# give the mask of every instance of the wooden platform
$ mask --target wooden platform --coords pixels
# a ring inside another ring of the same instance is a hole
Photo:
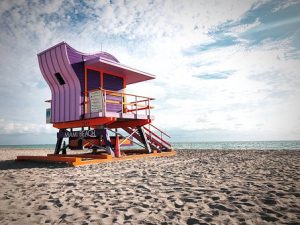
[[[144,158],[151,157],[161,157],[172,156],[176,155],[176,151],[170,151],[168,152],[155,153],[147,154],[136,154],[123,156],[119,158],[114,158],[110,155],[88,154],[83,154],[63,155],[59,155],[49,154],[46,156],[17,156],[16,162],[17,161],[41,161],[50,162],[61,163],[65,163],[71,166],[78,166],[101,163],[112,162],[127,160],[131,160]]]

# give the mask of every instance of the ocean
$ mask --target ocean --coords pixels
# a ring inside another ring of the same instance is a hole
[[[300,150],[300,141],[230,141],[226,142],[173,142],[172,145],[174,149],[206,149],[211,150],[215,149],[220,150],[239,150],[237,149],[246,150],[252,150],[250,149],[257,150]],[[0,149],[53,149],[54,151],[55,145],[51,144],[45,144],[43,145],[0,145]]]
[[[300,141],[230,141],[226,142],[181,142],[173,143],[173,147],[176,149],[207,149],[228,150],[239,150],[237,149],[244,150],[300,150]]]

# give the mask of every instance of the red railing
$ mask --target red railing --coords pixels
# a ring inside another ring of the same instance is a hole
[[[144,111],[145,115],[150,116],[150,111],[153,107],[150,104],[151,101],[156,99],[143,96],[114,91],[102,89],[95,89],[89,91],[86,96],[85,107],[86,114],[87,113],[97,112],[97,107],[92,108],[92,104],[97,105],[98,103],[99,108],[99,112],[105,113],[109,111],[107,108],[108,105],[119,105],[121,110],[117,113],[127,113],[138,114],[138,112]]]
[[[153,136],[157,139],[160,144],[163,144],[168,146],[171,147],[171,144],[165,140],[165,137],[170,138],[171,138],[168,134],[164,132],[155,126],[151,124],[148,124],[148,129],[145,125],[144,128],[148,133],[150,141],[151,140],[153,140],[152,136]],[[152,131],[151,129],[152,127]]]

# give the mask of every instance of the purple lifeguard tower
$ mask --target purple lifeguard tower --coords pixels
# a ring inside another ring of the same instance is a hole
[[[139,155],[147,155],[162,156],[175,154],[170,143],[166,140],[167,134],[151,124],[153,117],[151,113],[153,98],[130,94],[126,93],[126,86],[132,84],[149,80],[155,79],[155,76],[121,64],[113,55],[105,52],[90,54],[82,53],[74,49],[65,42],[62,42],[38,54],[38,59],[41,72],[51,90],[51,100],[45,101],[51,103],[51,108],[47,108],[47,122],[53,124],[53,127],[58,128],[56,147],[54,153],[43,159],[53,161],[65,161],[69,158],[80,157],[82,163],[70,163],[74,165],[82,165],[86,161],[93,163],[97,159],[108,159],[132,157]],[[90,154],[74,155],[66,154],[67,147],[72,150],[79,149],[92,149]],[[131,145],[134,143],[143,149],[127,150],[120,147],[127,145]],[[27,158],[18,157],[19,160],[26,160]]]

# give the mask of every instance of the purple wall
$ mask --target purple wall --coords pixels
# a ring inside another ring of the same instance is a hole
[[[95,58],[103,58],[110,61],[119,62],[115,57],[105,52],[101,52],[94,54],[85,54],[77,51],[64,42],[62,42],[38,54],[38,59],[41,72],[51,90],[51,122],[54,123],[78,120],[82,118],[83,108],[84,75],[84,61]],[[117,90],[123,89],[123,79],[113,78],[107,75],[104,78],[104,89]],[[90,89],[94,89],[100,87],[100,79],[99,72],[90,72],[92,77],[88,84]],[[121,105],[112,105],[107,105],[107,111],[121,111]],[[62,86],[55,77],[55,73],[59,73],[65,82]],[[99,80],[95,74],[98,73]]]
[[[80,83],[80,91],[82,94],[83,97],[84,85],[84,62],[79,62],[77,63],[71,64],[72,67]]]
[[[51,107],[51,122],[61,122],[75,120],[79,120],[81,113],[81,104],[82,100],[80,92],[80,84],[69,62],[66,49],[66,43],[61,43],[39,54],[38,53],[38,57],[40,69],[46,81],[50,87],[52,96]],[[65,82],[65,85],[60,85],[55,76],[54,73],[60,73]]]
[[[122,108],[122,106],[123,105],[119,104],[106,103],[106,111],[113,112],[121,112]],[[108,94],[106,97],[107,101],[108,100],[118,101],[121,102],[122,98],[122,97],[110,95]]]

